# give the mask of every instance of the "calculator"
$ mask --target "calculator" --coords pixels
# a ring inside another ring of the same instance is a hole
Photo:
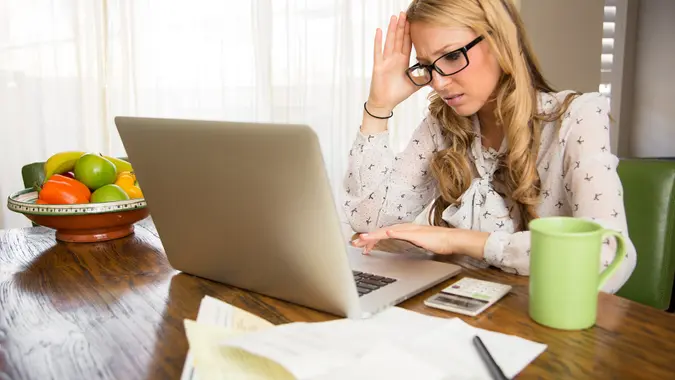
[[[458,313],[470,316],[476,316],[491,306],[504,296],[511,290],[512,286],[466,277],[464,277],[441,291],[425,300],[424,304],[428,306]]]

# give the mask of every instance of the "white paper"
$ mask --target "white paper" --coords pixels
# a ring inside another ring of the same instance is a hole
[[[382,344],[374,347],[358,360],[344,367],[338,368],[330,372],[312,378],[312,380],[342,380],[346,379],[355,380],[372,380],[376,379],[399,380],[421,379],[428,380],[443,380],[445,376],[442,371],[424,362],[419,360],[417,356],[412,354],[393,345]]]
[[[232,318],[233,308],[231,305],[208,296],[205,296],[201,301],[196,322],[209,323],[225,327],[230,327]],[[189,350],[188,351],[180,380],[199,380],[195,370],[193,357]]]
[[[222,346],[220,342],[234,336],[246,333],[234,329],[186,319],[184,323],[185,330],[193,360],[194,374],[201,379],[226,379],[249,380],[296,380],[293,376],[278,363],[266,358],[258,356],[237,348]]]
[[[268,358],[280,364],[299,379],[308,379],[319,374],[324,373],[333,369],[345,366],[359,358],[355,351],[344,349],[346,342],[328,329],[316,329],[314,324],[294,323],[275,327],[265,334],[259,333],[254,333],[239,337],[234,337],[225,341],[225,346],[236,347],[263,357]]]
[[[415,352],[424,352],[424,360],[435,364],[437,368],[447,374],[451,374],[455,377],[465,379],[491,379],[490,373],[473,343],[474,336],[479,336],[497,364],[508,378],[514,377],[546,349],[546,345],[529,341],[516,336],[508,335],[472,327],[458,318],[453,318],[443,327],[420,336],[410,342],[408,349]]]
[[[513,377],[545,350],[546,346],[517,337],[475,328],[456,318],[448,319],[427,316],[397,307],[392,307],[366,320],[354,320],[346,319],[316,323],[293,323],[262,331],[234,337],[223,342],[227,346],[236,347],[270,359],[280,364],[299,380],[338,378],[341,373],[364,373],[366,368],[371,368],[370,373],[376,373],[383,368],[376,364],[385,359],[391,364],[395,363],[397,374],[423,370],[429,378],[435,378],[439,373],[451,378],[490,379],[489,373],[472,342],[474,336],[479,335],[494,358],[508,377]],[[387,347],[386,354],[378,353],[383,347]]]
[[[200,303],[197,319],[197,323],[223,327],[235,332],[247,332],[265,329],[273,326],[270,322],[255,316],[243,310],[209,296],[205,296]],[[195,358],[191,350],[188,350],[180,380],[199,380],[194,363]]]
[[[275,327],[271,332],[255,333],[229,339],[223,345],[236,347],[273,360],[280,364],[299,379],[309,379],[337,368],[351,365],[373,350],[373,345],[381,342],[387,345],[397,344],[403,346],[412,339],[428,331],[432,331],[447,324],[447,319],[427,316],[400,308],[391,308],[368,319],[360,320],[342,319],[325,322],[309,323],[293,323]]]

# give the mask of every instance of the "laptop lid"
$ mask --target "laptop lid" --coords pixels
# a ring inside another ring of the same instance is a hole
[[[356,317],[361,315],[356,287],[345,250],[345,243],[316,133],[306,125],[296,125],[127,117],[116,117],[115,121],[128,157],[134,168],[170,264],[177,270],[338,315]]]

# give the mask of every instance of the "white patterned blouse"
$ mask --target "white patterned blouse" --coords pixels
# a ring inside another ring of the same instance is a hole
[[[636,251],[628,236],[622,193],[622,186],[616,170],[619,159],[610,152],[608,99],[599,93],[586,93],[573,100],[564,116],[559,131],[554,122],[543,124],[539,153],[536,164],[541,181],[541,202],[537,209],[539,216],[571,216],[591,219],[604,226],[620,231],[626,239],[626,258],[617,272],[606,284],[603,291],[613,294],[627,281],[636,264]],[[366,136],[359,131],[350,151],[348,171],[344,180],[343,209],[352,228],[357,232],[371,231],[380,227],[413,221],[439,194],[436,181],[430,173],[429,164],[434,153],[448,146],[438,122],[429,115],[419,125],[406,149],[395,155],[389,146],[389,131]],[[478,118],[473,116],[473,128],[477,136],[467,154],[473,170],[473,180],[467,191],[461,196],[459,205],[453,205],[444,210],[443,219],[452,227],[490,232],[484,251],[484,261],[507,272],[523,275],[529,275],[530,232],[521,225],[519,212],[513,201],[499,196],[505,192],[503,182],[495,173],[500,155],[506,151],[505,141],[498,152],[482,146]],[[557,93],[539,93],[539,111],[551,112],[570,91]],[[608,266],[615,254],[615,240],[609,239],[604,242],[601,258],[601,271]]]

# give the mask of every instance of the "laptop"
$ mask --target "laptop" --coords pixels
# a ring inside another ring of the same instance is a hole
[[[342,231],[340,219],[331,189],[317,136],[309,126],[299,125],[124,117],[116,117],[115,122],[125,149],[143,192],[170,265],[180,271],[342,317],[363,318],[403,301],[459,273],[460,266],[433,261],[423,254],[400,254],[377,251],[362,256],[360,249],[351,246]]]

